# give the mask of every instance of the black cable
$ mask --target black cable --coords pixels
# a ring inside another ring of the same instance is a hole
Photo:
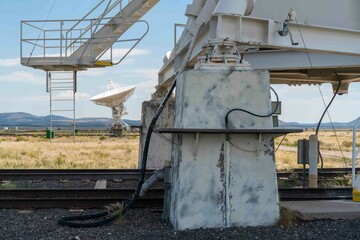
[[[112,214],[108,211],[104,211],[99,213],[87,215],[83,215],[68,217],[59,218],[58,223],[59,225],[77,228],[88,228],[101,226],[112,222],[118,218],[119,214],[118,213]],[[82,221],[94,219],[98,219],[96,218],[104,218],[105,219],[94,222],[89,222],[85,223],[75,222],[73,221]],[[109,216],[107,215],[110,215],[110,217],[106,218],[103,217]]]
[[[280,103],[278,94],[277,93],[270,85],[271,90],[275,93],[277,103],[275,108],[274,111],[268,114],[264,115],[256,114],[244,109],[237,109],[239,108],[232,109],[229,111],[227,113],[225,117],[225,126],[227,130],[228,128],[228,120],[230,113],[234,112],[235,111],[239,111],[247,113],[256,117],[263,118],[269,117],[276,113],[276,112],[278,108]]]
[[[339,91],[341,86],[341,81],[342,83],[341,79],[339,79],[339,83],[335,93],[334,94],[331,100],[324,111],[318,123],[316,130],[315,135],[318,135],[319,129],[323,119],[326,113],[334,100],[337,95]],[[338,76],[336,73],[335,74]]]
[[[288,135],[286,134],[285,134],[279,144],[275,151],[275,153],[276,153],[282,144],[282,143],[286,137]]]
[[[175,77],[171,86],[170,87],[168,92],[161,103],[156,113],[149,126],[146,137],[143,153],[142,160],[141,173],[139,183],[136,191],[131,198],[124,202],[124,204],[121,213],[115,214],[109,218],[95,222],[89,223],[75,223],[70,221],[96,219],[94,218],[104,217],[111,214],[111,213],[107,211],[101,212],[97,214],[80,216],[70,217],[64,217],[57,221],[60,225],[72,227],[95,227],[103,225],[111,222],[115,220],[120,214],[124,215],[128,210],[134,203],[138,198],[145,178],[145,174],[147,162],[148,153],[151,137],[153,130],[158,119],[166,104],[171,96],[173,91],[176,87],[177,75],[181,73],[185,70],[186,66],[190,59],[192,51],[193,51],[195,44],[197,38],[201,28],[204,24],[204,23],[199,26],[195,35],[194,35],[185,59],[186,59],[178,72],[176,72]]]
[[[338,85],[338,86],[331,100],[325,109],[317,125],[315,135],[318,136],[319,129],[323,119],[329,108],[332,104],[340,89],[342,81],[337,73],[334,72],[334,73],[337,77],[339,82]],[[323,165],[324,163],[322,155],[320,151],[320,147],[318,144],[318,149],[319,155],[321,162],[321,168],[323,168]]]
[[[160,105],[160,106],[157,111],[149,126],[146,137],[143,153],[142,159],[141,174],[139,183],[136,192],[130,200],[125,206],[121,214],[125,214],[127,211],[133,204],[137,199],[141,190],[145,178],[145,174],[147,162],[148,153],[150,142],[151,136],[156,123],[159,117],[165,106],[172,94],[172,93],[176,86],[176,78],[175,78],[167,94]]]
[[[109,211],[104,211],[99,213],[87,215],[83,215],[70,217],[64,217],[59,219],[58,223],[63,226],[73,227],[80,228],[88,228],[101,226],[112,222],[117,219],[120,215],[124,215],[133,204],[138,199],[142,186],[144,182],[147,162],[148,154],[149,147],[152,133],[154,129],[156,123],[165,106],[172,94],[172,93],[176,86],[176,79],[175,79],[170,87],[168,92],[164,98],[156,112],[156,113],[149,126],[147,133],[143,151],[142,162],[139,184],[138,185],[136,191],[131,198],[126,201],[123,208],[121,212],[110,213]],[[106,218],[101,220],[93,222],[80,223],[75,221],[82,221],[94,219],[98,218]]]

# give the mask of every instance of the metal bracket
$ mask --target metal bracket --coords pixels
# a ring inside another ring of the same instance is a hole
[[[279,35],[284,37],[289,35],[290,37],[291,42],[293,46],[295,46],[299,45],[299,43],[294,41],[293,36],[291,32],[288,27],[288,23],[286,22],[284,22],[283,25],[283,29],[280,31],[278,31]]]

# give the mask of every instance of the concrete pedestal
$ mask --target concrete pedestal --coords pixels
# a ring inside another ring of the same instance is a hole
[[[172,162],[173,172],[170,211],[170,220],[176,230],[216,227],[249,226],[270,225],[276,223],[279,216],[279,207],[276,172],[274,157],[273,135],[251,134],[212,134],[180,133],[174,135],[174,142],[172,153]],[[267,71],[254,71],[248,67],[204,66],[198,69],[186,71],[177,78],[175,128],[225,129],[225,116],[228,111],[234,108],[241,108],[254,113],[265,115],[271,112],[271,101],[269,76]],[[241,112],[233,112],[229,117],[229,129],[247,129],[272,128],[272,117],[260,118]]]
[[[167,139],[171,139],[171,134],[163,134],[161,137],[153,132],[150,145],[147,162],[147,169],[159,169],[163,168],[164,161],[169,161],[171,154],[171,143]],[[140,149],[139,154],[138,167],[141,168],[142,160],[142,151],[144,148],[145,141],[148,128],[157,110],[161,103],[162,99],[157,97],[142,104],[142,127],[140,139]],[[174,122],[175,100],[174,98],[170,98],[166,106],[160,116],[158,120],[155,128],[166,127],[164,128],[173,127]]]

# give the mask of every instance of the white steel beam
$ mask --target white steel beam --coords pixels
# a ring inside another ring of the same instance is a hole
[[[291,49],[303,51],[306,50],[313,52],[332,53],[336,53],[348,55],[360,55],[360,47],[358,43],[360,40],[360,31],[345,29],[341,29],[319,26],[301,24],[289,23],[289,28],[294,40],[299,45],[293,45],[290,38],[290,34],[284,38],[277,33],[282,29],[283,22],[257,18],[247,17],[242,17],[240,20],[240,25],[238,29],[237,38],[238,44],[243,45],[255,46],[263,48],[284,49]]]
[[[333,69],[333,71],[344,71],[341,69],[354,68],[359,67],[360,61],[360,56],[354,56],[344,55],[329,53],[309,53],[291,50],[272,50],[268,51],[250,51],[242,52],[246,61],[250,62],[254,69],[264,69],[272,71],[280,70],[280,71],[285,69],[289,70],[306,69]]]
[[[327,68],[331,69],[336,68],[344,68],[349,67],[354,68],[360,66],[360,31],[325,27],[292,23],[289,23],[289,29],[294,41],[298,45],[293,45],[289,35],[284,37],[280,36],[278,32],[282,30],[283,22],[279,21],[249,17],[234,17],[233,20],[236,27],[235,39],[229,39],[235,41],[240,50],[245,51],[251,49],[255,49],[259,52],[249,54],[245,53],[245,57],[251,65],[258,69],[278,70],[297,69]],[[180,39],[178,44],[171,55],[170,59],[166,59],[162,68],[159,73],[159,84],[165,85],[169,84],[174,73],[178,70],[178,66],[177,62],[181,62],[189,46],[192,35],[188,33]],[[209,21],[203,27],[195,44],[190,63],[188,67],[193,67],[200,55],[204,54],[203,46],[216,36],[216,21]],[[283,53],[267,53],[260,51],[266,49],[288,51]],[[311,53],[312,63],[312,67],[309,61],[306,51]],[[262,56],[268,59],[261,60]],[[207,19],[203,16],[203,20]]]

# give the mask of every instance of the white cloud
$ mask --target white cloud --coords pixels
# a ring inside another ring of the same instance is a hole
[[[0,82],[10,82],[15,83],[13,82],[20,83],[27,83],[34,84],[38,85],[45,84],[45,74],[41,76],[40,75],[36,75],[32,73],[24,71],[16,71],[8,74],[4,74],[0,75]]]
[[[9,67],[20,66],[20,58],[13,58],[9,59],[0,59],[0,67]]]
[[[30,103],[38,102],[36,103],[45,102],[49,102],[49,95],[31,95],[29,96],[17,96],[10,99],[7,97],[2,97],[0,98],[0,102],[10,103],[8,102],[10,101],[16,103],[25,103],[32,102]]]
[[[150,55],[152,52],[150,50],[142,49],[132,49],[128,56],[137,56]],[[113,49],[113,58],[115,59],[123,57],[129,50],[130,49],[122,48],[117,48]]]
[[[153,68],[137,68],[133,69],[120,69],[115,72],[115,73],[122,74],[120,75],[124,78],[129,77],[137,78],[138,79],[149,80],[149,79],[158,81],[157,80],[158,78],[158,71],[160,70]]]
[[[78,72],[78,76],[81,77],[95,77],[100,76],[104,74],[105,74],[106,70],[103,68],[96,68],[94,69],[90,69],[86,71],[84,71]]]
[[[143,49],[134,49],[130,51],[130,52],[126,57],[121,63],[122,64],[130,64],[134,62],[134,60],[130,59],[129,58],[129,57],[133,57],[140,56],[149,55],[153,53],[149,50]],[[117,62],[127,54],[129,50],[129,48],[115,48],[113,49],[112,50],[112,58],[114,63],[116,63]],[[101,58],[102,59],[106,60],[111,58],[111,53],[109,49]]]
[[[65,99],[71,99],[73,96],[73,91],[70,90],[66,91],[60,92],[54,96],[54,98]],[[87,101],[90,97],[90,94],[87,93],[77,92],[75,96],[76,96],[76,100],[86,99]]]
[[[147,93],[151,93],[155,92],[155,86],[157,85],[157,81],[154,79],[155,80],[151,80],[144,82],[143,82],[137,85],[137,89],[140,90],[142,90],[146,92]]]

